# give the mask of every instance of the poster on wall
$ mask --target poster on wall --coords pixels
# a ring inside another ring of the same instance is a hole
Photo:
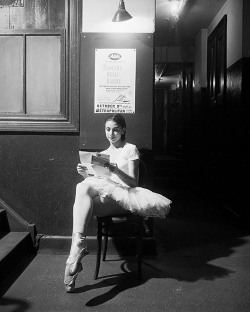
[[[136,49],[95,49],[95,88],[94,109],[94,113],[110,113],[135,114],[135,90],[136,68]]]

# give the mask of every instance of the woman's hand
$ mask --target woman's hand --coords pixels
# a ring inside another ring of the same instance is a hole
[[[139,160],[137,159],[135,160],[131,160],[128,162],[128,166],[129,172],[128,174],[118,168],[116,164],[107,164],[107,168],[109,168],[109,172],[110,171],[115,174],[126,184],[131,187],[137,187],[138,185],[138,180],[139,164]]]
[[[104,165],[106,166],[105,167],[109,169],[110,172],[115,173],[116,173],[116,172],[118,169],[117,164],[112,163],[108,163]]]
[[[111,163],[109,163],[105,164],[105,167],[109,169],[109,171],[115,174],[126,184],[131,187],[135,187],[138,186],[138,168],[139,162],[138,160],[128,161],[129,173],[130,174],[126,174],[125,172],[118,168],[117,164]]]
[[[77,172],[84,177],[84,179],[88,177],[88,173],[87,172],[88,168],[85,166],[83,166],[80,162],[77,166]]]

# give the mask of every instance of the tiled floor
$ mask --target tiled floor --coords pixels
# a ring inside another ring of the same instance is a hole
[[[12,285],[4,285],[2,291],[7,290],[0,300],[0,312],[35,311],[40,312],[69,311],[129,311],[208,312],[213,311],[224,312],[250,312],[250,231],[236,229],[231,225],[223,220],[223,215],[211,204],[187,192],[177,192],[169,191],[166,195],[173,200],[172,211],[165,220],[155,219],[154,224],[158,255],[154,256],[144,256],[143,261],[143,281],[138,281],[136,277],[136,259],[132,258],[121,259],[116,255],[108,255],[108,261],[101,263],[100,276],[97,280],[92,280],[95,266],[95,255],[89,255],[83,259],[84,271],[78,276],[76,290],[74,294],[65,294],[63,283],[63,272],[67,255],[38,254]]]

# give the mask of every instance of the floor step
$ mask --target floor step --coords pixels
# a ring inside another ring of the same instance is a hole
[[[0,231],[0,240],[8,234],[9,232],[4,231]]]
[[[173,155],[156,155],[154,161],[154,188],[161,188],[159,189],[168,188],[182,188],[187,186],[189,177],[189,172],[186,165],[185,161]]]
[[[29,232],[9,232],[1,238],[0,243],[0,271],[1,281],[8,275],[24,256],[32,252],[32,241],[31,236]]]
[[[7,215],[6,210],[2,209],[0,209],[0,231],[7,232],[11,231],[10,230],[10,228]]]

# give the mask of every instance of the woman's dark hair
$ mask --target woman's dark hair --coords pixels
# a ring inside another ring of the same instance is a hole
[[[105,121],[105,125],[107,121],[111,120],[117,123],[120,127],[125,128],[125,132],[121,135],[121,140],[124,141],[125,141],[126,125],[126,123],[124,117],[120,114],[113,114],[115,115],[108,116]]]

